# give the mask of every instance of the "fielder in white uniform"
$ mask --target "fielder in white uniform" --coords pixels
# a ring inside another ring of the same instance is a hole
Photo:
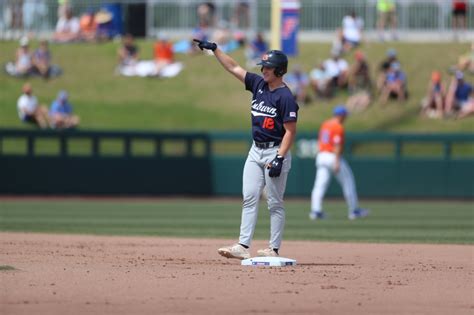
[[[257,221],[259,202],[263,188],[266,187],[268,208],[270,213],[270,236],[269,247],[257,251],[258,256],[274,257],[278,256],[285,224],[285,212],[283,200],[286,185],[287,177],[291,167],[291,154],[290,149],[295,138],[298,107],[290,90],[283,82],[283,75],[287,72],[288,61],[287,56],[279,50],[272,50],[263,55],[260,64],[263,77],[254,73],[248,72],[237,64],[234,60],[219,49],[216,44],[205,41],[194,40],[198,42],[199,48],[212,50],[215,56],[224,68],[245,84],[245,88],[253,94],[250,106],[251,112],[252,135],[254,142],[249,152],[243,171],[243,202],[239,241],[235,244],[217,249],[219,254],[228,258],[245,259],[250,258],[250,247]]]
[[[325,214],[322,208],[322,202],[327,189],[330,183],[331,175],[335,176],[342,188],[344,197],[348,206],[348,218],[352,220],[357,218],[366,217],[368,214],[368,210],[359,208],[356,187],[352,171],[348,164],[342,156],[344,144],[344,129],[343,124],[348,114],[346,108],[341,105],[337,105],[333,112],[334,117],[324,122],[320,129],[318,140],[319,152],[316,158],[316,162],[317,172],[311,198],[311,211],[309,217],[313,220],[323,219]]]

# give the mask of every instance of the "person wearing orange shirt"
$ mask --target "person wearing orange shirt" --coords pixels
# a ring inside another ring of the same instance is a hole
[[[166,35],[161,35],[158,40],[154,45],[154,57],[157,69],[157,74],[166,66],[174,62],[174,55],[172,43],[168,39]]]
[[[359,208],[355,182],[352,171],[348,164],[342,156],[344,144],[344,129],[343,124],[348,114],[347,109],[342,105],[337,105],[333,111],[333,117],[323,122],[320,129],[318,138],[319,152],[316,159],[317,172],[311,198],[311,211],[309,216],[311,220],[316,220],[325,218],[325,214],[322,209],[322,202],[326,191],[330,183],[332,173],[335,176],[342,188],[344,197],[348,205],[349,210],[348,217],[351,221],[357,218],[367,217],[369,211],[365,209]]]

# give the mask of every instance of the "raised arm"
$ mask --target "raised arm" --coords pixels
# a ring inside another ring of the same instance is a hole
[[[216,44],[210,42],[194,39],[194,41],[198,43],[198,46],[201,50],[205,49],[212,50],[215,56],[220,63],[226,70],[232,74],[243,83],[245,82],[245,78],[247,71],[243,68],[231,57],[218,48]]]

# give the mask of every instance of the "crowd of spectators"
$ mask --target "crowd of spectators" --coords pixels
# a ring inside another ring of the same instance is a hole
[[[391,104],[404,104],[410,95],[407,74],[395,49],[388,49],[377,67],[372,69],[364,51],[364,20],[352,9],[343,18],[334,38],[328,56],[316,61],[313,69],[305,69],[300,65],[294,65],[284,79],[300,105],[311,104],[313,100],[326,99],[342,95],[346,98],[347,107],[353,112],[365,110],[376,100],[378,105]],[[197,47],[191,43],[193,38],[214,41],[225,53],[243,47],[248,69],[255,68],[263,55],[270,47],[262,32],[257,32],[253,38],[247,39],[239,29],[249,27],[249,1],[237,1],[230,21],[220,20],[214,2],[201,2],[196,8],[197,24],[190,37],[180,42],[173,43],[165,33],[159,33],[153,46],[153,60],[144,62],[140,61],[140,50],[131,34],[123,34],[117,52],[119,68],[129,68],[139,64],[152,68],[151,74],[158,77],[162,71],[176,62],[175,53],[195,54]],[[77,42],[99,42],[112,39],[116,34],[112,29],[113,14],[104,7],[98,10],[88,9],[76,16],[69,0],[59,0],[58,19],[51,41],[39,40],[37,49],[30,50],[30,39],[26,36],[21,38],[13,61],[5,66],[9,74],[19,77],[39,76],[48,79],[62,74],[61,68],[53,63],[49,43],[62,44]],[[439,70],[434,69],[429,78],[426,95],[421,103],[421,116],[432,118],[462,118],[474,113],[473,88],[464,75],[474,73],[474,42],[471,50],[460,56],[445,79]],[[79,125],[79,117],[73,114],[67,91],[61,91],[48,110],[33,97],[31,83],[23,85],[23,93],[16,104],[21,121],[34,123],[41,128],[73,128]],[[380,41],[388,40],[385,32],[389,27],[392,40],[397,40],[397,8],[395,0],[377,0],[377,28]],[[452,0],[453,27],[458,31],[466,28],[466,1]]]
[[[68,97],[68,93],[63,90],[59,92],[57,98],[51,102],[49,111],[45,105],[39,103],[37,97],[33,95],[33,90],[30,83],[25,83],[22,88],[22,93],[17,102],[17,109],[20,120],[26,123],[32,123],[42,129],[52,128],[53,129],[69,129],[77,127],[80,121],[79,117],[73,113],[73,109]]]

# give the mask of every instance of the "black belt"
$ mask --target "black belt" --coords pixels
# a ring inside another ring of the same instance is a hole
[[[280,145],[281,142],[280,141],[276,142],[258,142],[254,141],[256,147],[261,149],[265,149],[275,147],[279,145]]]

